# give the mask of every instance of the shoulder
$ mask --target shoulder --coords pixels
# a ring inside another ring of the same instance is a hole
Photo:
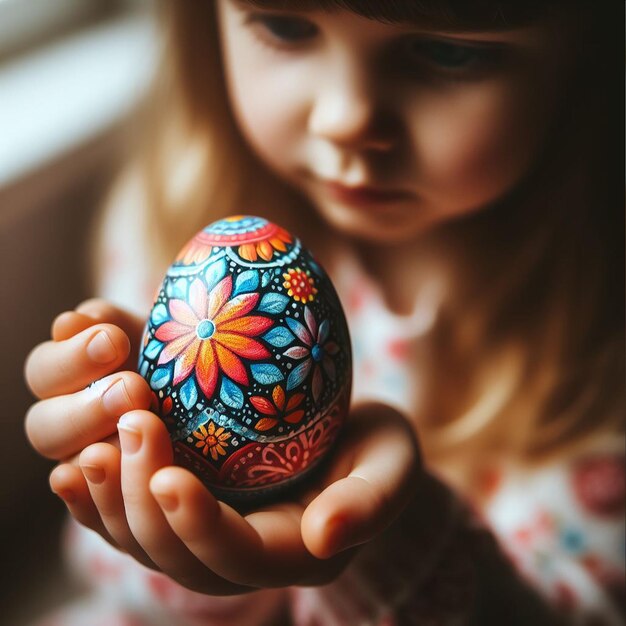
[[[138,166],[133,165],[127,168],[114,183],[105,201],[99,217],[98,224],[97,241],[102,246],[111,246],[127,233],[133,227],[137,228],[144,218],[147,202],[146,186]]]
[[[155,285],[150,266],[150,253],[147,231],[148,200],[145,185],[138,167],[133,166],[128,168],[119,178],[113,186],[103,207],[95,228],[92,252],[92,259],[94,290],[98,295],[138,313],[144,313],[150,305]]]

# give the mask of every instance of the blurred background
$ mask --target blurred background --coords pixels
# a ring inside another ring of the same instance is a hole
[[[27,445],[23,429],[23,416],[33,400],[23,381],[23,363],[33,345],[48,339],[53,317],[89,296],[87,257],[90,226],[111,182],[123,163],[130,115],[147,88],[154,73],[159,48],[150,0],[0,0],[0,205],[1,345],[4,356],[0,379],[3,403],[3,434],[0,440],[1,553],[3,580],[1,591],[2,625],[21,626],[63,600],[81,593],[79,584],[66,576],[60,557],[60,537],[65,507],[48,489],[48,473],[54,465],[38,457]]]

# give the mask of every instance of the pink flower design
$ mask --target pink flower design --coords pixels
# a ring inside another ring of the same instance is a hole
[[[309,307],[305,305],[304,312],[305,326],[294,318],[286,318],[287,324],[291,330],[305,346],[293,346],[285,351],[284,355],[293,359],[304,359],[290,374],[287,381],[287,391],[300,385],[313,369],[311,388],[315,402],[317,403],[323,389],[322,368],[329,379],[334,381],[336,377],[336,368],[331,356],[339,353],[339,347],[335,342],[328,340],[330,325],[328,320],[324,319],[318,327],[317,323]]]
[[[572,477],[574,492],[583,510],[594,515],[608,517],[617,517],[625,511],[624,498],[626,491],[626,471],[624,465],[624,456],[620,454],[608,454],[587,457],[578,461],[573,468]]]
[[[178,299],[169,300],[169,312],[173,319],[162,324],[156,331],[155,337],[166,344],[158,359],[158,365],[175,360],[173,385],[185,380],[194,370],[199,385],[207,398],[211,398],[215,390],[220,371],[231,379],[243,385],[249,385],[248,373],[240,357],[249,360],[261,360],[270,356],[270,352],[258,341],[251,338],[259,335],[272,326],[273,321],[267,317],[246,315],[257,305],[259,293],[245,293],[230,299],[232,291],[232,276],[223,278],[209,294],[205,285],[200,279],[195,279],[190,288],[188,302]]]

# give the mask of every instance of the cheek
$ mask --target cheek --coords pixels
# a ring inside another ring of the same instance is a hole
[[[293,81],[290,70],[269,72],[265,68],[259,66],[250,50],[231,50],[226,68],[227,80],[231,107],[241,132],[254,151],[271,167],[280,171],[285,167],[284,161],[293,153],[297,137],[299,103],[294,98]]]
[[[433,200],[452,212],[481,206],[497,198],[520,179],[527,170],[541,134],[540,124],[530,112],[533,107],[523,105],[510,89],[483,86],[472,91],[467,90],[456,98],[448,97],[439,102],[431,102],[429,107],[423,103],[424,108],[415,119],[420,119],[419,127],[413,130],[416,147],[418,178],[423,181],[425,194],[432,194]]]

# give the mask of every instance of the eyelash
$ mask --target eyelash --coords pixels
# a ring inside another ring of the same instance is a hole
[[[503,57],[503,47],[497,44],[485,45],[458,43],[442,39],[422,38],[410,38],[401,44],[401,58],[405,59],[405,64],[419,69],[423,67],[439,73],[443,76],[447,75],[453,79],[471,78],[478,75],[483,71],[496,67]]]
[[[257,14],[253,13],[248,15],[245,23],[252,26],[259,40],[266,45],[278,49],[293,49],[301,46],[305,43],[314,38],[319,32],[318,28],[310,21],[298,18],[267,14]],[[289,26],[303,29],[298,36],[291,38],[284,33],[279,32],[281,27],[289,27]]]
[[[495,65],[502,58],[502,47],[495,44],[485,45],[458,43],[447,40],[411,36],[402,41],[397,52],[400,58],[400,66],[408,70],[424,68],[448,76],[452,79],[470,78],[474,74]],[[259,13],[248,14],[246,23],[253,26],[259,40],[271,48],[281,50],[295,50],[307,45],[320,33],[318,27],[308,20],[296,17]]]

